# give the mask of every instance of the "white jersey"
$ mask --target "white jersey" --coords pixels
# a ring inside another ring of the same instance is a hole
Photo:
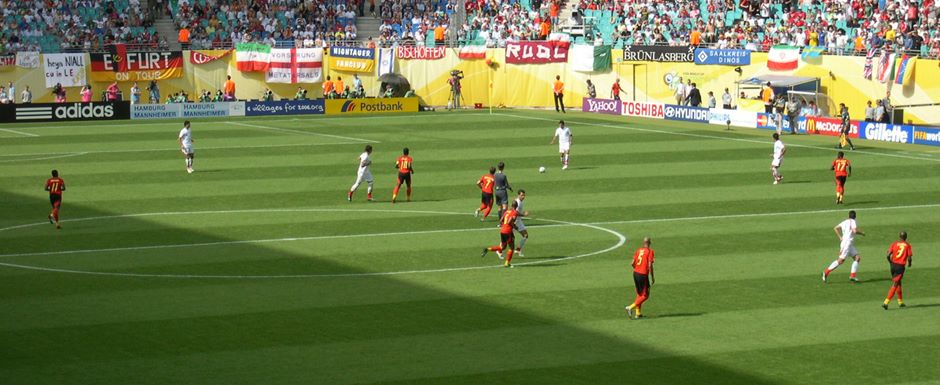
[[[784,153],[786,147],[781,140],[777,140],[774,144],[773,155],[774,160],[782,160]]]
[[[363,174],[370,173],[370,169],[371,161],[370,155],[368,152],[364,152],[359,156],[360,162],[358,173]]]
[[[842,248],[846,248],[854,244],[855,233],[857,229],[857,222],[853,219],[846,219],[838,225],[840,227],[842,235],[842,240],[841,244]]]
[[[524,201],[517,198],[514,200],[517,205],[516,210],[518,214],[516,218],[516,226],[517,230],[521,232],[521,231],[526,230],[526,228],[523,222],[523,214],[525,213],[524,208]]]
[[[568,147],[571,143],[571,139],[572,135],[570,129],[566,127],[559,126],[556,130],[554,135],[558,137],[559,145],[561,147]]]
[[[185,127],[180,130],[178,137],[181,141],[182,146],[188,148],[192,148],[192,144],[191,129]]]

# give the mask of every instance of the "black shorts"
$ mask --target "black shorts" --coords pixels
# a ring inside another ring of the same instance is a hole
[[[645,293],[648,295],[650,286],[649,283],[649,278],[648,274],[642,274],[635,272],[633,274],[637,294],[641,295]]]
[[[846,176],[836,176],[836,180],[838,185],[841,186],[845,186],[845,185],[847,178]]]
[[[500,233],[501,243],[501,244],[506,245],[506,244],[515,246],[514,245],[514,233],[511,232],[507,234],[503,233]]]
[[[405,184],[410,187],[411,185],[411,174],[410,172],[406,173],[399,172],[398,177],[398,181],[399,185],[404,183]]]
[[[496,190],[495,193],[495,204],[498,205],[508,204],[508,195],[507,190],[503,189],[505,190]]]
[[[481,202],[486,205],[488,206],[492,204],[493,198],[493,194],[484,192],[482,195]]]
[[[60,205],[61,203],[62,198],[60,194],[51,194],[49,195],[51,207],[56,207]]]
[[[890,267],[892,278],[896,278],[895,281],[898,281],[903,275],[905,271],[905,265],[901,264],[897,264],[892,262],[891,264],[890,262]]]

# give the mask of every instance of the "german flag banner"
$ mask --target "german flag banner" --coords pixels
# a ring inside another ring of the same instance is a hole
[[[109,53],[91,53],[91,80],[101,82],[141,82],[153,80],[163,80],[182,77],[183,67],[183,56],[182,51],[151,52],[124,51],[122,57],[120,49],[113,49]]]

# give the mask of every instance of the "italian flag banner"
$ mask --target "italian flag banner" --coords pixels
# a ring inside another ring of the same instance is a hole
[[[574,71],[583,72],[604,72],[611,69],[611,46],[575,45],[569,49],[569,63]]]
[[[236,45],[236,54],[237,70],[245,72],[264,72],[268,70],[272,48],[267,45],[255,43],[240,43]]]
[[[464,46],[460,48],[458,55],[459,59],[481,59],[485,58],[486,54],[486,47],[485,42],[471,42]]]
[[[271,49],[269,57],[269,64],[266,73],[266,82],[271,83],[287,83],[291,84],[300,83],[316,83],[322,81],[322,74],[323,48],[294,48],[290,49]]]
[[[772,47],[769,52],[767,65],[768,69],[775,71],[781,71],[794,70],[798,68],[798,62],[800,58],[800,51],[798,47],[786,45],[778,45]]]

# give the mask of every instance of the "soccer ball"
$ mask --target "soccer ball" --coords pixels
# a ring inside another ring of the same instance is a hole
[[[544,173],[546,172],[546,168],[544,166],[540,166],[542,167],[539,167],[539,173]]]

